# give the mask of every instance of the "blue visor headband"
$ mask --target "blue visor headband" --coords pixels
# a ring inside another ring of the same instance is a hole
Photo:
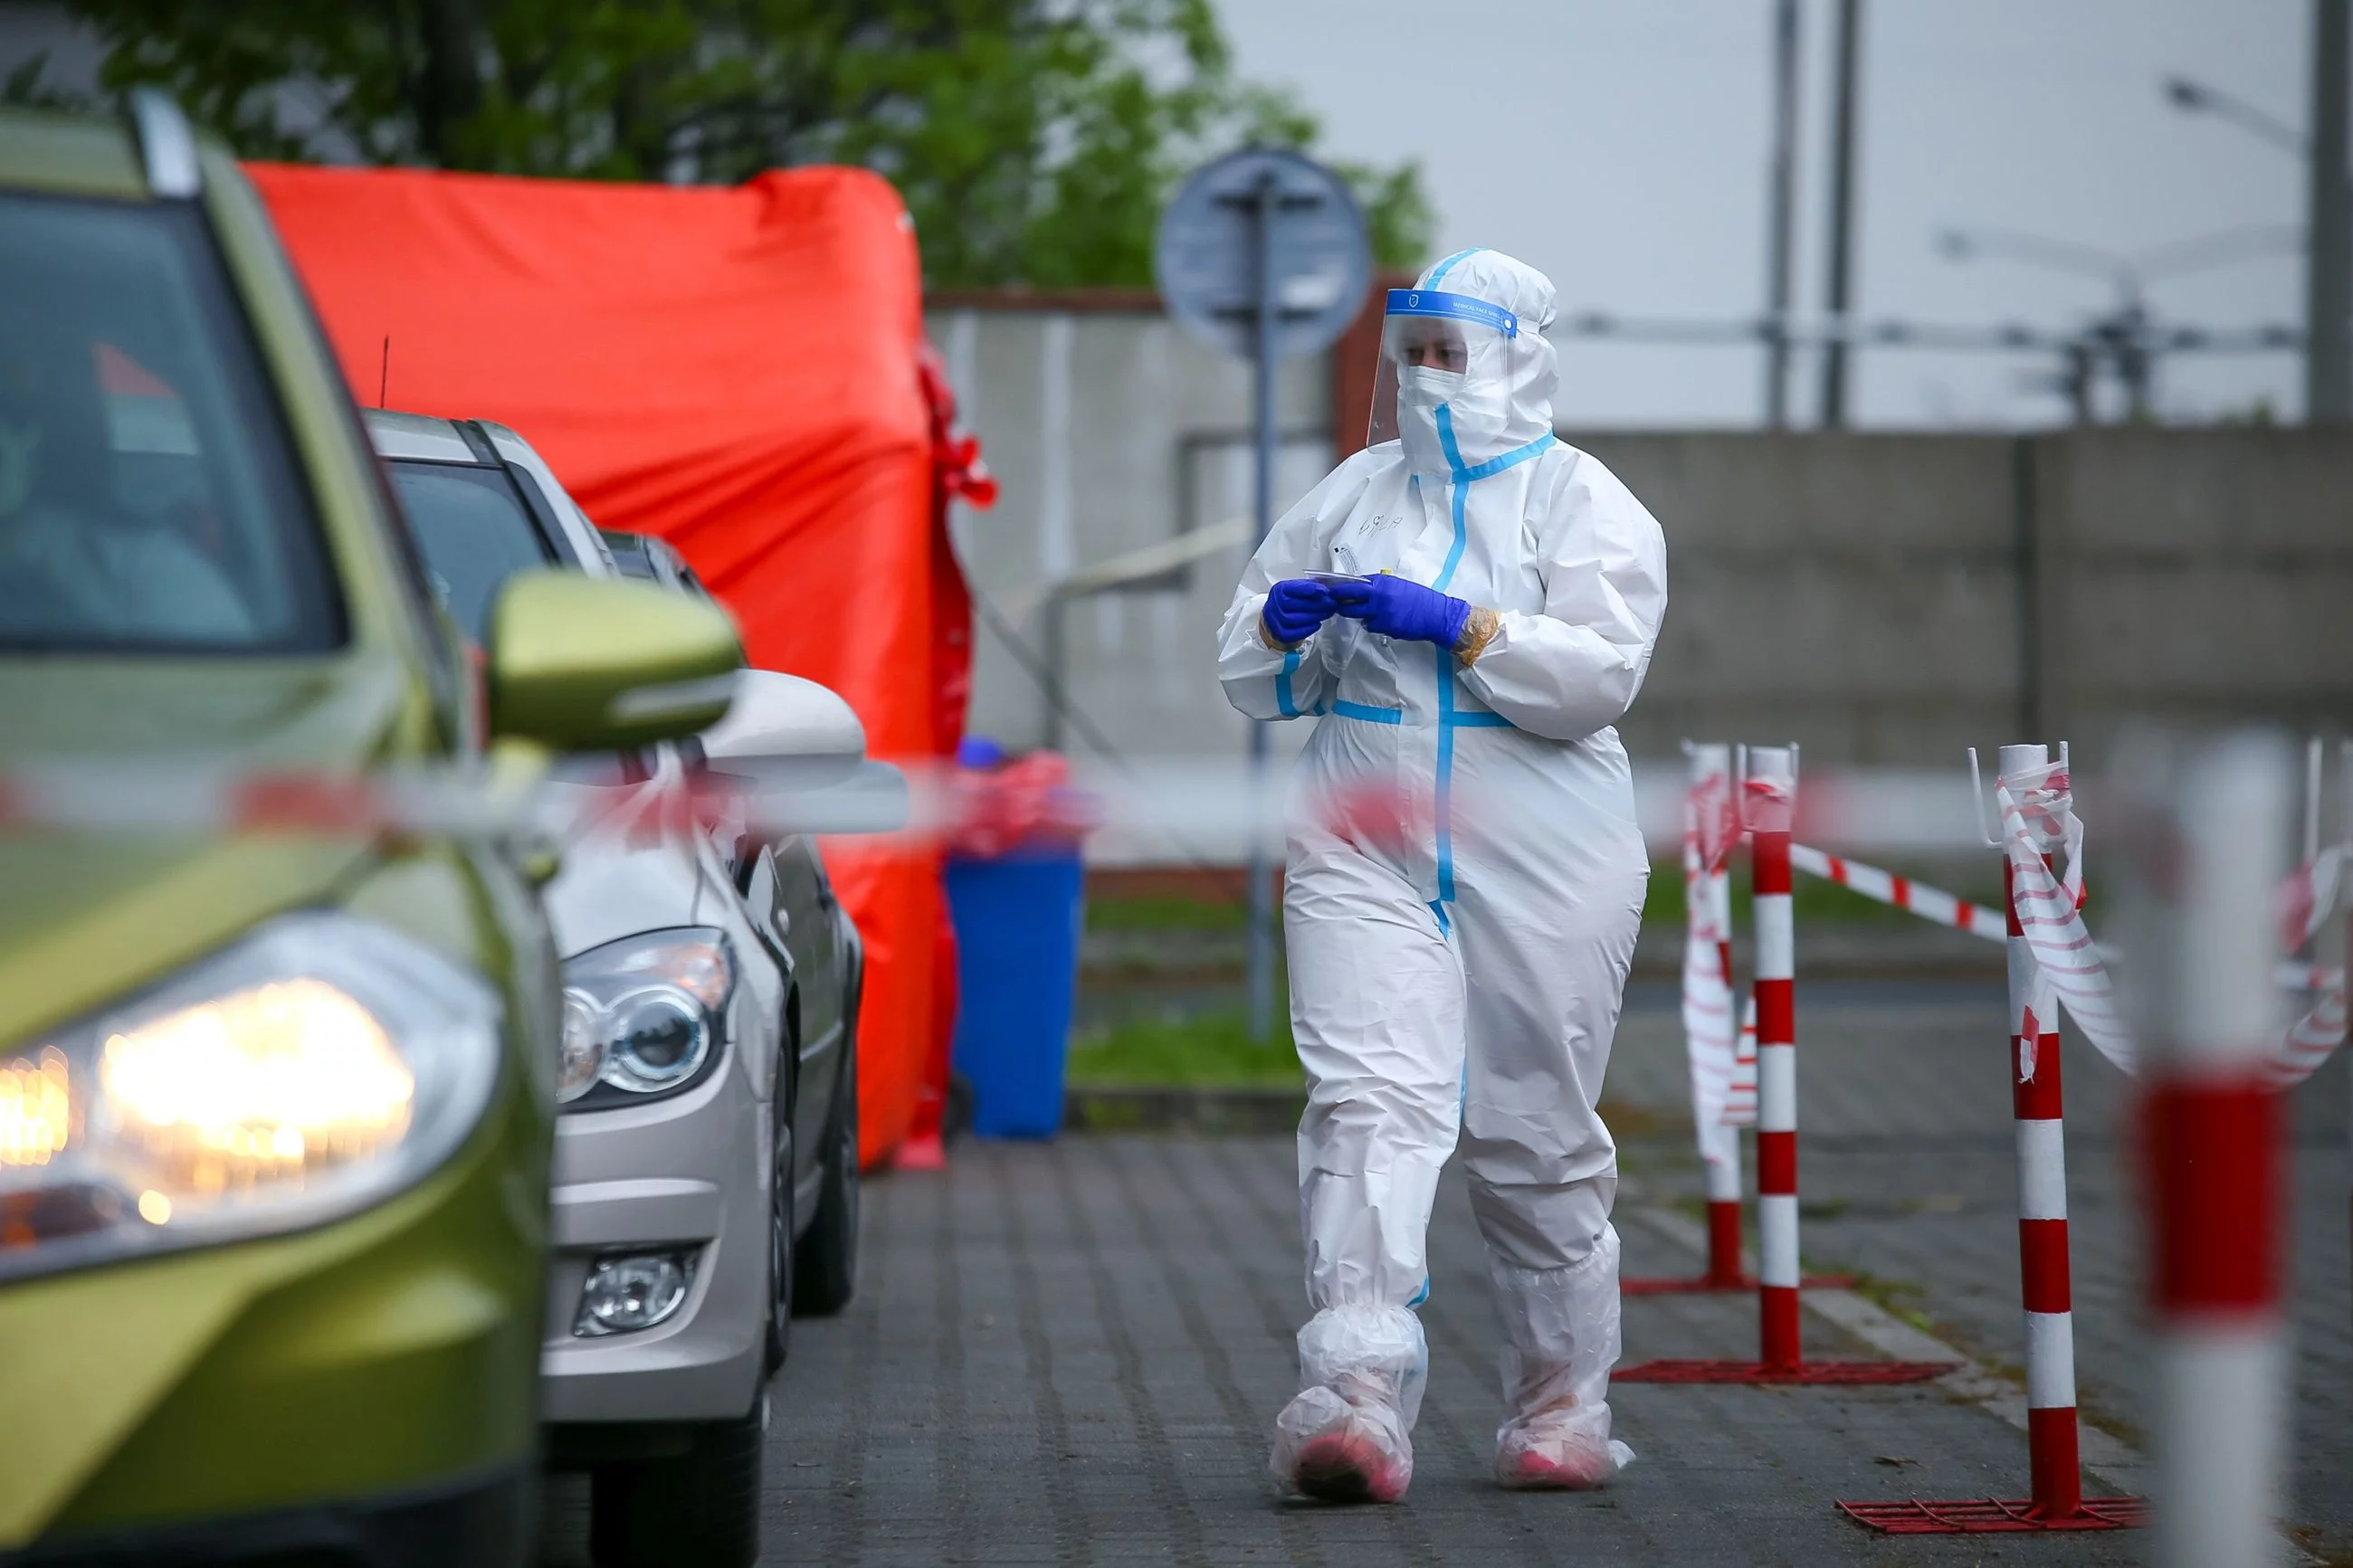
[[[1387,315],[1445,318],[1467,321],[1489,327],[1508,338],[1516,338],[1518,321],[1514,312],[1488,301],[1469,296],[1425,289],[1395,289],[1387,292]]]

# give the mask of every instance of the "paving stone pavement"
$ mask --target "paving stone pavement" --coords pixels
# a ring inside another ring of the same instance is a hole
[[[1500,1405],[1482,1256],[1460,1183],[1444,1188],[1432,1232],[1431,1368],[1409,1500],[1398,1508],[1330,1509],[1278,1500],[1262,1475],[1268,1425],[1294,1385],[1292,1336],[1303,1311],[1288,1139],[1069,1138],[1057,1144],[960,1144],[945,1174],[891,1174],[869,1184],[861,1294],[840,1320],[798,1323],[770,1438],[765,1561],[778,1563],[2134,1563],[2147,1559],[2143,1535],[1885,1539],[1836,1516],[1834,1498],[2019,1495],[2026,1480],[2023,1435],[1933,1388],[1786,1390],[1621,1385],[1611,1392],[1620,1433],[1641,1457],[1608,1492],[1581,1496],[1502,1493],[1487,1472]],[[1809,1263],[1866,1269],[1883,1294],[1974,1355],[1999,1363],[2019,1356],[2014,1214],[2000,986],[1861,984],[1801,994],[1800,1089]],[[2353,1552],[2348,1271],[2341,1062],[2300,1091],[2298,1459],[2293,1517],[2324,1555]],[[2131,1292],[2131,1214],[2115,1073],[2069,1047],[2079,1368],[2088,1407],[2130,1440],[2143,1419],[2145,1350]],[[1657,994],[1637,992],[1610,1074],[1630,1190],[1620,1218],[1629,1273],[1688,1273],[1695,1264],[1630,1210],[1694,1199],[1677,1023]],[[1628,1302],[1627,1358],[1752,1353],[1751,1298],[1652,1297]],[[584,1562],[580,1483],[552,1487],[547,1563]],[[1810,1313],[1810,1352],[1871,1354]]]

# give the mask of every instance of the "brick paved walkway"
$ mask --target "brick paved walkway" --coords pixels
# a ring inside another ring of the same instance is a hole
[[[1405,1507],[1339,1510],[1277,1500],[1262,1476],[1267,1426],[1293,1386],[1292,1336],[1302,1312],[1289,1141],[1134,1137],[1069,1138],[1058,1145],[960,1145],[947,1175],[890,1175],[869,1186],[866,1270],[859,1303],[839,1321],[798,1324],[771,1439],[766,1557],[771,1563],[857,1564],[1301,1562],[1325,1564],[2140,1563],[2147,1542],[2136,1535],[1879,1539],[1833,1514],[1836,1497],[2016,1495],[2024,1485],[2025,1442],[2012,1427],[1934,1390],[1775,1390],[1620,1386],[1612,1403],[1640,1460],[1606,1494],[1536,1496],[1501,1493],[1487,1473],[1498,1402],[1482,1258],[1461,1189],[1448,1184],[1432,1233],[1431,1385],[1417,1436],[1418,1478]],[[1861,987],[1800,997],[1809,1261],[1867,1269],[1969,1353],[1999,1363],[2018,1358],[2016,1263],[2000,987]],[[2341,1063],[2302,1092],[2302,1369],[2296,1517],[2324,1553],[2353,1546],[2347,1244],[2340,1148],[2346,1092]],[[2142,1415],[2141,1349],[2129,1293],[2130,1218],[2111,1072],[2069,1053],[2080,1363],[2087,1405],[2130,1440]],[[1648,1202],[1673,1205],[1696,1193],[1681,1130],[1680,1041],[1671,1012],[1637,1005],[1612,1070],[1630,1179]],[[1663,1297],[1629,1303],[1628,1357],[1753,1352],[1752,1300]],[[1695,1260],[1621,1213],[1629,1272],[1688,1272]],[[577,1486],[557,1486],[549,1562],[579,1562]],[[1810,1315],[1807,1331],[1825,1354],[1871,1354]]]

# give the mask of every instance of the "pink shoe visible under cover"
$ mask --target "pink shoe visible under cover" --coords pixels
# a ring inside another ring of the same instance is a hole
[[[1406,1475],[1366,1435],[1345,1429],[1311,1437],[1300,1449],[1295,1464],[1294,1482],[1301,1492],[1318,1500],[1338,1503],[1371,1502],[1388,1503],[1399,1501],[1406,1489]]]
[[[1564,1443],[1556,1440],[1530,1446],[1506,1447],[1497,1457],[1496,1472],[1498,1483],[1508,1489],[1587,1490],[1599,1489],[1620,1467],[1608,1448],[1581,1442]]]
[[[1507,1422],[1499,1432],[1494,1470],[1499,1484],[1506,1489],[1585,1490],[1600,1488],[1635,1458],[1630,1447],[1608,1436],[1608,1406],[1555,1408]]]

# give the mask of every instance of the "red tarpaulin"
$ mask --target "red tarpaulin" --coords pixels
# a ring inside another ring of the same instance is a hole
[[[250,169],[319,308],[354,394],[364,403],[508,424],[532,441],[599,525],[666,537],[736,614],[754,665],[806,676],[838,689],[861,715],[874,756],[903,762],[951,752],[960,730],[969,656],[968,602],[944,531],[945,498],[962,476],[938,378],[924,374],[917,247],[901,200],[886,182],[866,172],[825,167],[769,174],[736,188],[639,186],[398,171],[260,165]],[[867,975],[860,1048],[864,1150],[871,1160],[914,1130],[946,1042],[954,1002],[938,858],[842,840],[825,846],[832,878],[866,941]]]

